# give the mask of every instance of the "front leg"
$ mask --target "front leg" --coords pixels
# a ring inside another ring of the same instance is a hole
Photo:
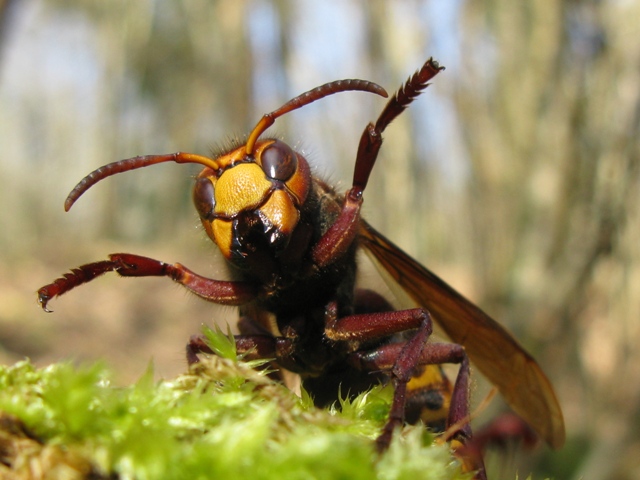
[[[335,223],[322,237],[312,251],[312,257],[315,264],[322,267],[332,264],[346,252],[357,236],[359,224],[363,193],[367,185],[369,177],[377,158],[382,142],[382,134],[390,123],[404,111],[411,102],[427,88],[428,82],[443,69],[437,62],[430,58],[413,76],[408,79],[389,101],[375,123],[368,124],[361,137],[357,154],[352,186],[345,195],[341,213]]]
[[[205,300],[224,305],[242,305],[254,298],[258,294],[257,289],[252,283],[214,280],[199,275],[180,264],[169,264],[153,259],[133,254],[119,253],[110,255],[108,260],[87,264],[74,269],[57,279],[52,283],[43,287],[38,290],[38,301],[44,310],[48,312],[47,305],[50,300],[94,279],[102,274],[113,271],[124,277],[166,276],[170,278]]]

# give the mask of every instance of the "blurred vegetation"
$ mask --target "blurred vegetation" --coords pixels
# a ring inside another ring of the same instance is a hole
[[[95,188],[65,216],[61,206],[66,194],[81,177],[102,164],[140,154],[185,151],[203,154],[245,134],[261,116],[306,89],[337,78],[366,78],[393,90],[430,55],[448,67],[409,111],[389,128],[382,154],[365,195],[367,219],[508,327],[540,362],[556,386],[567,419],[568,444],[564,451],[523,458],[518,471],[564,478],[636,478],[640,471],[640,354],[636,346],[640,337],[640,184],[640,44],[637,40],[640,4],[625,1],[433,2],[139,1],[32,0],[0,3],[0,146],[0,249],[0,360],[10,363],[28,354],[39,365],[72,355],[81,359],[108,358],[126,382],[140,376],[152,355],[161,374],[170,376],[184,369],[182,345],[201,323],[232,317],[234,311],[204,304],[164,281],[106,278],[52,304],[57,314],[46,316],[36,310],[33,291],[68,268],[100,258],[113,251],[129,251],[184,264],[206,275],[220,276],[211,247],[199,229],[190,201],[190,176],[196,172],[184,166],[164,165],[110,179]],[[279,120],[273,131],[306,152],[318,173],[347,189],[360,131],[382,106],[380,99],[356,93],[327,99]]]

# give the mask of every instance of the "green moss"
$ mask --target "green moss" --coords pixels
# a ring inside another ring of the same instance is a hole
[[[434,445],[422,428],[407,428],[395,438],[389,451],[380,458],[374,453],[374,440],[384,422],[391,396],[389,389],[376,388],[351,401],[341,401],[341,409],[318,410],[304,392],[301,398],[237,358],[232,340],[223,333],[209,331],[206,336],[215,344],[214,349],[225,357],[211,356],[175,380],[154,382],[152,368],[135,384],[126,388],[116,388],[109,385],[109,373],[103,365],[77,367],[64,363],[37,370],[27,361],[8,367],[0,367],[0,450],[7,467],[0,467],[0,476],[31,471],[36,467],[46,471],[63,473],[68,478],[197,479],[201,478],[302,479],[442,479],[463,478],[447,447]]]

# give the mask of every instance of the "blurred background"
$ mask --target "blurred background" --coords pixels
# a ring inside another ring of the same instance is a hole
[[[426,93],[391,126],[365,198],[365,215],[372,224],[508,327],[535,356],[554,383],[565,414],[569,441],[562,451],[520,454],[494,473],[494,478],[526,477],[532,470],[535,478],[631,479],[640,477],[640,244],[640,3],[632,1],[351,1],[293,1],[118,0],[0,0],[0,361],[8,364],[28,356],[39,366],[71,357],[83,362],[105,358],[123,384],[137,379],[152,360],[159,377],[169,378],[185,370],[184,343],[206,323],[233,321],[234,310],[205,303],[164,279],[122,279],[109,275],[51,303],[54,314],[44,314],[35,303],[35,291],[70,268],[121,250],[184,264],[204,275],[222,277],[213,247],[201,230],[190,197],[195,166],[163,165],[121,175],[97,185],[65,215],[62,206],[68,191],[88,172],[111,161],[143,154],[183,151],[205,155],[246,134],[260,117],[305,90],[338,78],[365,78],[393,91],[431,55],[446,67]],[[369,93],[343,93],[283,117],[271,131],[304,152],[317,174],[346,189],[350,181],[359,134],[385,103]]]

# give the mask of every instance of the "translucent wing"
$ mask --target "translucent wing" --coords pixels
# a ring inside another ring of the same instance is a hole
[[[360,231],[360,245],[370,253],[378,267],[384,269],[402,288],[412,300],[429,311],[442,329],[453,342],[463,345],[473,363],[499,390],[509,405],[553,448],[561,448],[565,439],[563,415],[551,384],[534,359],[517,342],[508,331],[438,277],[409,256],[362,220]]]

